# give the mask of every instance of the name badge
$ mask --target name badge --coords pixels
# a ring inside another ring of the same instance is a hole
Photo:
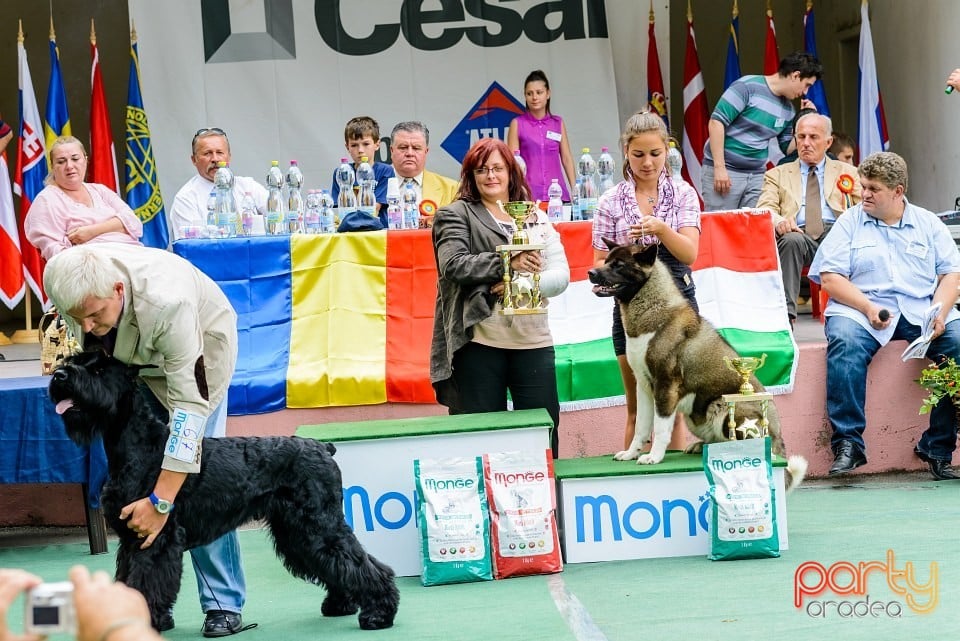
[[[779,118],[775,120],[775,128],[781,128],[785,124],[785,120],[780,118]]]
[[[916,241],[911,241],[908,245],[906,249],[906,253],[917,257],[923,259],[925,258],[928,250],[926,246]]]
[[[547,130],[546,136],[548,139],[553,140],[559,142],[562,140],[562,134],[559,132]]]

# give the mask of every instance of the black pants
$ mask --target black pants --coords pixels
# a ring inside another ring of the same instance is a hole
[[[553,428],[551,432],[551,448],[555,459],[558,455],[559,404],[555,368],[555,351],[553,346],[534,349],[500,349],[472,342],[457,350],[453,359],[453,378],[458,390],[459,406],[450,408],[450,414],[482,413],[506,410],[508,389],[516,410],[543,408],[547,410],[553,421]]]

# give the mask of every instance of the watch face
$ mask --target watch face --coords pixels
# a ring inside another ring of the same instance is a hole
[[[155,506],[156,509],[159,513],[164,514],[168,513],[171,509],[171,504],[167,501],[160,499],[159,498]]]

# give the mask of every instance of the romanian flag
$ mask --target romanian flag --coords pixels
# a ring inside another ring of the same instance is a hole
[[[173,250],[193,263],[221,285],[238,314],[239,346],[236,371],[229,392],[229,413],[236,415],[296,408],[394,403],[435,403],[429,379],[429,359],[437,279],[430,231],[386,231],[349,234],[274,236],[220,240],[186,240],[175,242]],[[742,354],[768,353],[767,363],[757,374],[763,383],[776,386],[782,384],[776,374],[785,366],[789,374],[795,356],[778,272],[771,217],[729,214],[728,225],[705,224],[700,248],[713,247],[713,253],[703,265],[704,291],[734,288],[734,307],[727,309],[727,298],[703,304],[715,315],[711,319]],[[549,321],[555,344],[557,385],[563,411],[623,404],[623,388],[610,336],[613,299],[594,296],[586,274],[592,263],[590,222],[560,223],[558,227],[572,274],[567,291],[549,301]],[[754,303],[745,287],[760,283],[762,304]],[[708,235],[715,229],[726,234],[714,245]],[[769,232],[770,246],[755,241]],[[734,252],[727,244],[741,244]]]
[[[702,315],[709,320],[741,356],[759,356],[766,354],[765,364],[755,374],[771,394],[792,392],[797,366],[797,347],[790,329],[783,289],[772,217],[769,212],[738,211],[705,213],[701,215],[702,232],[697,261],[692,265],[698,303]]]
[[[152,147],[149,125],[144,107],[140,85],[139,60],[136,33],[131,31],[131,56],[126,113],[126,122],[125,201],[143,222],[143,245],[164,249],[169,245],[169,235]]]

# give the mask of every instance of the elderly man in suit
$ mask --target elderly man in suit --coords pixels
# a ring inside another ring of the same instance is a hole
[[[156,366],[140,371],[145,397],[150,398],[158,417],[187,416],[197,432],[189,439],[186,429],[179,434],[179,447],[168,447],[152,493],[122,508],[121,515],[149,548],[165,525],[187,475],[200,472],[200,438],[225,436],[227,393],[237,359],[236,313],[217,284],[185,260],[164,250],[114,243],[75,246],[57,254],[45,267],[44,286],[84,349],[100,347],[123,363]],[[235,531],[206,546],[190,550],[197,577],[201,605],[206,617],[202,632],[205,637],[227,636],[243,630],[240,613],[245,599],[245,581]],[[174,627],[172,616],[161,625],[161,631]]]
[[[391,158],[394,170],[401,184],[401,190],[406,183],[412,183],[418,196],[418,204],[427,201],[432,202],[434,211],[453,202],[457,197],[458,185],[457,181],[424,169],[429,148],[429,131],[423,123],[416,121],[407,121],[396,124],[391,133]]]
[[[796,124],[795,135],[798,157],[796,161],[780,165],[766,172],[760,197],[756,206],[773,212],[787,308],[791,323],[795,321],[803,267],[810,266],[819,245],[829,232],[838,216],[861,200],[861,189],[856,168],[846,163],[828,158],[826,153],[832,142],[832,124],[828,117],[815,113],[810,113],[799,118]]]

